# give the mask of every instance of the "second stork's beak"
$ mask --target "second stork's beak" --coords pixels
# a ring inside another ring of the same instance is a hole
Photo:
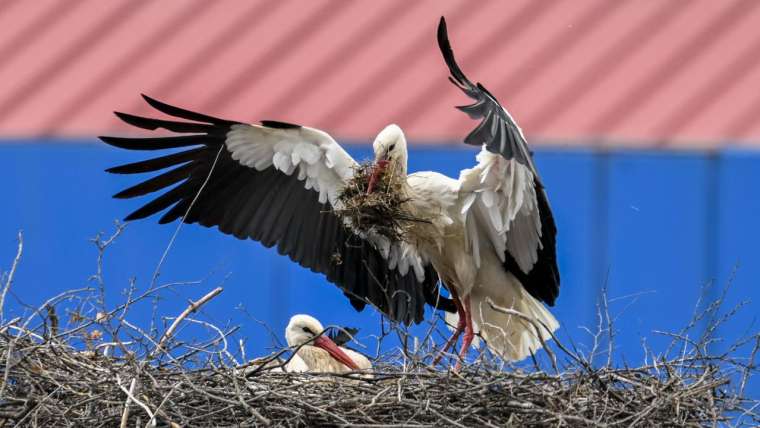
[[[386,169],[389,162],[387,159],[382,159],[377,161],[373,167],[371,175],[368,184],[367,190],[367,194],[372,194],[378,182]]]
[[[314,346],[321,348],[328,352],[328,354],[338,361],[350,368],[354,370],[358,370],[360,369],[353,360],[334,343],[329,337],[323,335],[316,338],[313,342]]]

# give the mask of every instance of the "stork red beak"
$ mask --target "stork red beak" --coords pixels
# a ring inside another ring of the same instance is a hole
[[[350,368],[354,370],[358,370],[360,369],[353,360],[334,343],[329,337],[323,335],[316,338],[313,342],[314,346],[321,348],[328,352],[328,354],[338,361]]]
[[[369,180],[367,190],[367,194],[373,193],[375,186],[376,188],[377,183],[387,167],[389,162],[386,158],[376,161],[376,162],[373,168],[372,173]]]

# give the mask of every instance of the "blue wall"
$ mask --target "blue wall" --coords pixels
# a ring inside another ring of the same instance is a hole
[[[691,316],[703,286],[714,279],[716,286],[709,292],[714,298],[736,269],[729,297],[730,303],[754,299],[723,334],[731,338],[752,329],[760,299],[760,254],[755,247],[760,238],[758,219],[760,212],[760,154],[743,152],[701,153],[541,150],[536,155],[559,227],[558,249],[562,276],[561,296],[554,311],[562,325],[561,335],[583,347],[590,339],[582,328],[596,325],[595,304],[603,286],[607,284],[618,329],[617,346],[621,356],[633,364],[642,361],[642,341],[659,350],[667,340],[651,330],[674,330],[684,325]],[[10,304],[15,314],[26,310],[18,301],[36,305],[56,292],[85,285],[95,269],[95,247],[87,241],[98,231],[111,232],[113,222],[138,206],[138,201],[112,200],[110,196],[135,181],[134,177],[103,174],[106,167],[144,158],[142,154],[113,149],[88,141],[6,141],[0,148],[0,184],[3,196],[0,214],[0,261],[6,270],[14,256],[16,231],[23,228],[26,238],[25,257],[17,275]],[[226,291],[203,310],[205,315],[220,324],[241,324],[251,354],[261,353],[272,341],[267,331],[255,319],[268,323],[279,337],[291,313],[311,312],[327,324],[358,325],[365,335],[378,333],[378,316],[370,310],[356,314],[338,290],[323,279],[258,244],[235,239],[198,226],[184,226],[160,276],[166,282],[206,279],[203,285],[192,288],[178,287],[160,303],[159,314],[175,314],[186,306],[187,298],[196,298],[223,281]],[[129,224],[125,233],[108,252],[105,271],[110,303],[118,302],[131,277],[136,278],[138,286],[145,287],[177,225],[159,226],[153,220]],[[443,148],[413,149],[410,155],[411,170],[434,169],[454,176],[474,162],[474,150],[454,145]],[[147,319],[149,309],[136,308],[136,323]],[[366,146],[349,150],[358,158],[369,156]]]

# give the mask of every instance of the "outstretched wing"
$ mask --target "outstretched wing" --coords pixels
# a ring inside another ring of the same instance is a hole
[[[131,174],[168,170],[116,194],[115,198],[132,198],[159,191],[163,193],[127,216],[126,220],[141,219],[165,210],[158,223],[167,223],[178,219],[218,229],[241,239],[253,239],[268,247],[277,246],[278,251],[303,266],[320,273],[339,286],[357,310],[362,310],[368,302],[394,320],[408,324],[422,321],[425,302],[435,303],[438,278],[433,269],[417,259],[400,263],[397,257],[389,257],[389,251],[370,242],[371,237],[359,235],[334,213],[340,191],[352,176],[356,163],[328,134],[316,129],[276,121],[262,121],[260,126],[220,119],[171,106],[144,96],[155,109],[181,120],[163,120],[116,113],[119,118],[131,125],[148,130],[165,129],[182,135],[177,136],[142,138],[100,137],[106,144],[130,150],[156,150],[182,148],[186,150],[108,169],[110,173]]]
[[[462,170],[460,177],[460,196],[462,200],[467,242],[478,261],[480,240],[485,239],[490,241],[502,259],[505,268],[518,278],[529,293],[552,306],[559,292],[559,274],[556,261],[556,228],[546,193],[533,162],[532,156],[522,131],[507,111],[481,83],[473,84],[463,73],[456,62],[448,38],[445,20],[442,16],[438,29],[438,43],[451,75],[449,80],[475,101],[472,105],[456,107],[481,123],[465,138],[465,143],[483,147],[477,158],[479,164],[472,169]]]

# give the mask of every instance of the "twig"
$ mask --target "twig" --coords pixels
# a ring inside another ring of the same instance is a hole
[[[23,252],[23,232],[19,230],[17,237],[18,243],[16,256],[15,256],[10,270],[7,275],[5,284],[3,286],[2,292],[0,295],[0,322],[4,322],[4,304],[6,296],[12,284],[15,274],[18,265],[21,259]]]
[[[117,220],[115,223],[116,229],[114,233],[105,240],[100,239],[103,234],[99,233],[91,240],[97,248],[98,252],[96,263],[96,273],[91,278],[97,282],[99,291],[98,303],[101,309],[105,308],[106,303],[105,298],[105,283],[103,275],[103,264],[106,250],[123,232],[127,224],[123,224]]]
[[[202,306],[223,291],[223,287],[217,287],[195,302],[191,302],[189,306],[179,315],[161,337],[153,351],[149,355],[139,367],[141,372],[146,363],[152,359],[156,352],[163,351],[163,347],[166,341],[171,338],[180,323],[191,313],[195,312]],[[136,375],[131,381],[130,388],[127,394],[127,399],[124,405],[124,409],[121,420],[122,428],[126,427],[129,416],[130,400],[133,400],[134,394],[140,389],[140,383]],[[150,414],[151,421],[155,418],[148,408],[146,411]],[[135,400],[139,405],[139,402]]]
[[[191,302],[189,306],[177,317],[175,318],[173,322],[160,339],[158,343],[158,348],[161,348],[166,341],[172,336],[179,325],[188,315],[198,310],[202,306],[223,291],[223,287],[217,287],[195,302]]]
[[[154,288],[159,277],[161,268],[167,257],[169,252],[173,246],[187,217],[206,186],[210,180],[222,152],[225,149],[226,145],[222,144],[217,152],[208,174],[183,215],[163,253],[154,271],[150,284],[150,289]]]
[[[121,417],[120,428],[126,428],[128,423],[130,411],[130,405],[132,401],[138,401],[133,399],[136,388],[137,383],[137,379],[136,377],[131,380],[129,390],[127,390],[122,387],[120,379],[117,374],[117,383],[120,389],[122,389],[126,393],[127,397],[124,405],[124,409]],[[153,416],[150,417],[153,419]]]

